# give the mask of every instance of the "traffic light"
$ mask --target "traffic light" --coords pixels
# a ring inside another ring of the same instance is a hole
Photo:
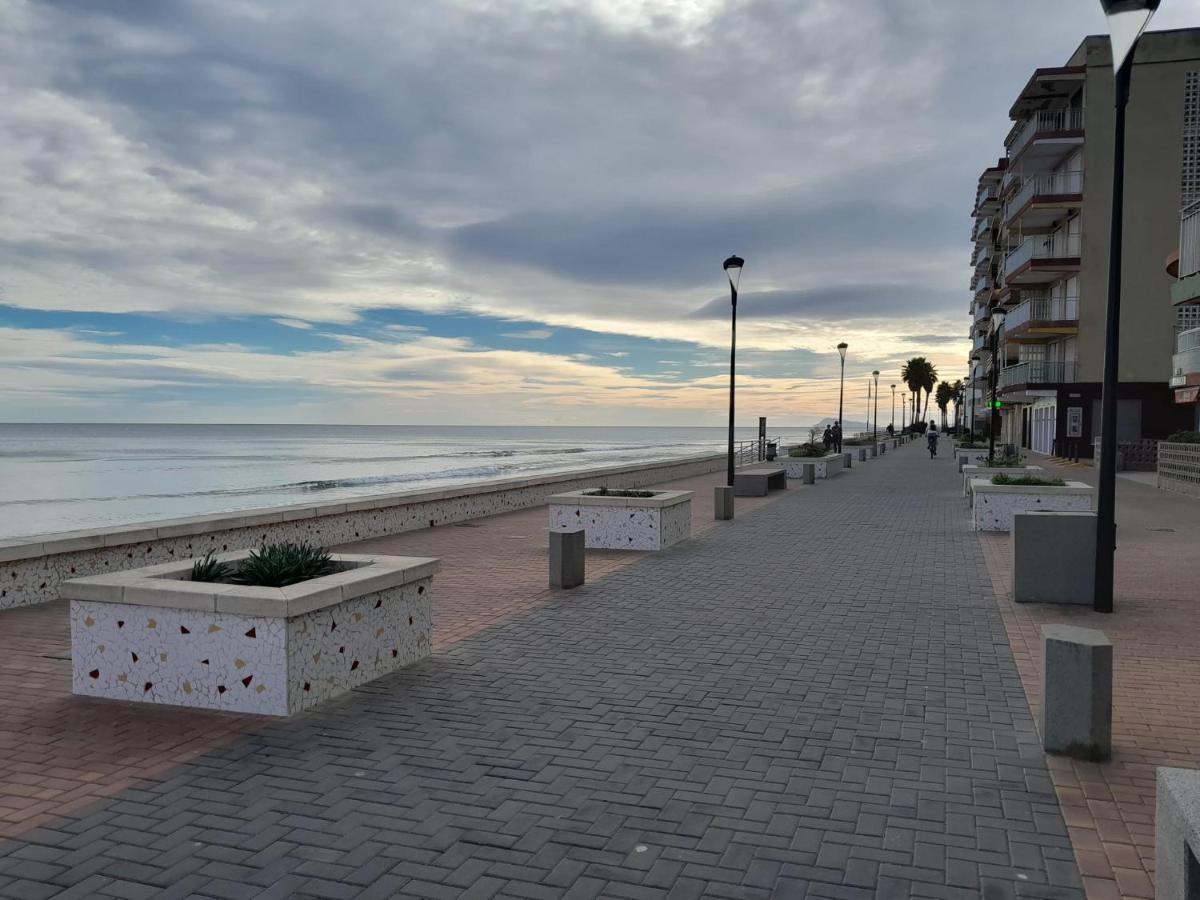
[[[1001,409],[1003,406],[1003,402],[1000,400],[993,400],[990,404],[993,409]]]

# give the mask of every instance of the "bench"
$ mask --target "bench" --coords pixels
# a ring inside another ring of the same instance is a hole
[[[760,496],[766,496],[769,490],[786,489],[787,485],[787,479],[786,470],[781,467],[754,467],[735,472],[734,485],[735,496],[745,497]]]

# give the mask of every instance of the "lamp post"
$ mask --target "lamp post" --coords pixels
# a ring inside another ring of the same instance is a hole
[[[894,422],[895,398],[896,384],[891,384],[892,404],[890,423],[889,423],[894,434]]]
[[[866,423],[864,431],[864,436],[870,428],[871,420],[871,383],[869,379],[868,384],[867,411],[866,414]]]
[[[1137,43],[1161,0],[1101,0],[1110,35],[1114,81],[1115,116],[1106,334],[1101,405],[1100,466],[1098,485],[1097,520],[1093,609],[1098,612],[1111,613],[1113,609],[1114,557],[1116,541],[1115,498],[1117,406],[1123,234],[1123,197],[1126,109],[1129,100],[1133,59]]]
[[[838,431],[837,450],[840,454],[842,451],[842,434],[844,430],[843,402],[844,398],[844,378],[846,354],[848,347],[848,343],[842,342],[837,345],[837,349],[841,359],[841,369],[839,385],[839,410],[837,431]]]
[[[902,433],[906,433],[906,424],[907,402],[906,398],[902,396],[901,399],[902,425]]]
[[[872,433],[873,442],[877,442],[878,420],[878,381],[880,373],[879,370],[874,370],[872,374],[874,379],[874,421]]]
[[[999,375],[998,362],[999,334],[1004,324],[1005,318],[1005,312],[1000,309],[994,309],[991,315],[990,333],[991,353],[991,398],[989,406],[989,462],[994,461],[995,438],[999,416],[997,405],[997,399]]]
[[[734,471],[735,467],[734,452],[736,337],[736,321],[738,285],[744,260],[736,255],[732,255],[723,262],[723,268],[730,283],[732,312],[731,325],[731,351],[728,435],[727,486],[734,486]]]
[[[968,443],[973,444],[974,440],[975,404],[975,399],[977,391],[978,369],[978,351],[972,353],[970,358],[971,364],[971,368],[969,381],[971,394],[970,397],[970,416],[968,425],[969,431],[969,439]]]

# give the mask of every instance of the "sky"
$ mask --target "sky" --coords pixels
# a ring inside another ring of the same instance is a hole
[[[1084,36],[1105,30],[1099,3],[1088,0],[444,0],[429,2],[291,0],[0,0],[0,421],[659,425],[722,425],[728,402],[730,302],[721,262],[733,252],[746,258],[737,312],[739,423],[803,424],[838,412],[838,341],[847,341],[846,418],[865,405],[871,370],[880,369],[884,401],[904,359],[926,355],[948,379],[965,375],[971,210],[978,174],[1002,152],[1009,106],[1035,67],[1062,65]],[[1200,0],[1165,0],[1154,28],[1200,26]]]

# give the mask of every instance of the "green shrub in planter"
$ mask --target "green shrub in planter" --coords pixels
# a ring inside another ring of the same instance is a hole
[[[249,586],[284,587],[331,574],[337,571],[337,565],[326,550],[306,543],[264,545],[244,559],[230,579],[233,583]]]
[[[215,583],[227,581],[232,572],[232,566],[215,558],[215,552],[211,550],[203,558],[193,563],[191,574],[191,580],[195,582]]]
[[[1166,438],[1166,442],[1187,443],[1200,443],[1200,431],[1178,431]]]
[[[823,458],[828,455],[828,451],[822,446],[811,443],[805,443],[789,451],[789,457],[796,458]]]
[[[981,464],[985,467],[996,468],[1003,468],[1024,467],[1024,461],[1019,457],[1004,457],[989,461],[985,461]]]
[[[1064,480],[1057,477],[1020,476],[1016,477],[1001,473],[994,476],[990,482],[994,485],[1029,486],[1065,486]]]

